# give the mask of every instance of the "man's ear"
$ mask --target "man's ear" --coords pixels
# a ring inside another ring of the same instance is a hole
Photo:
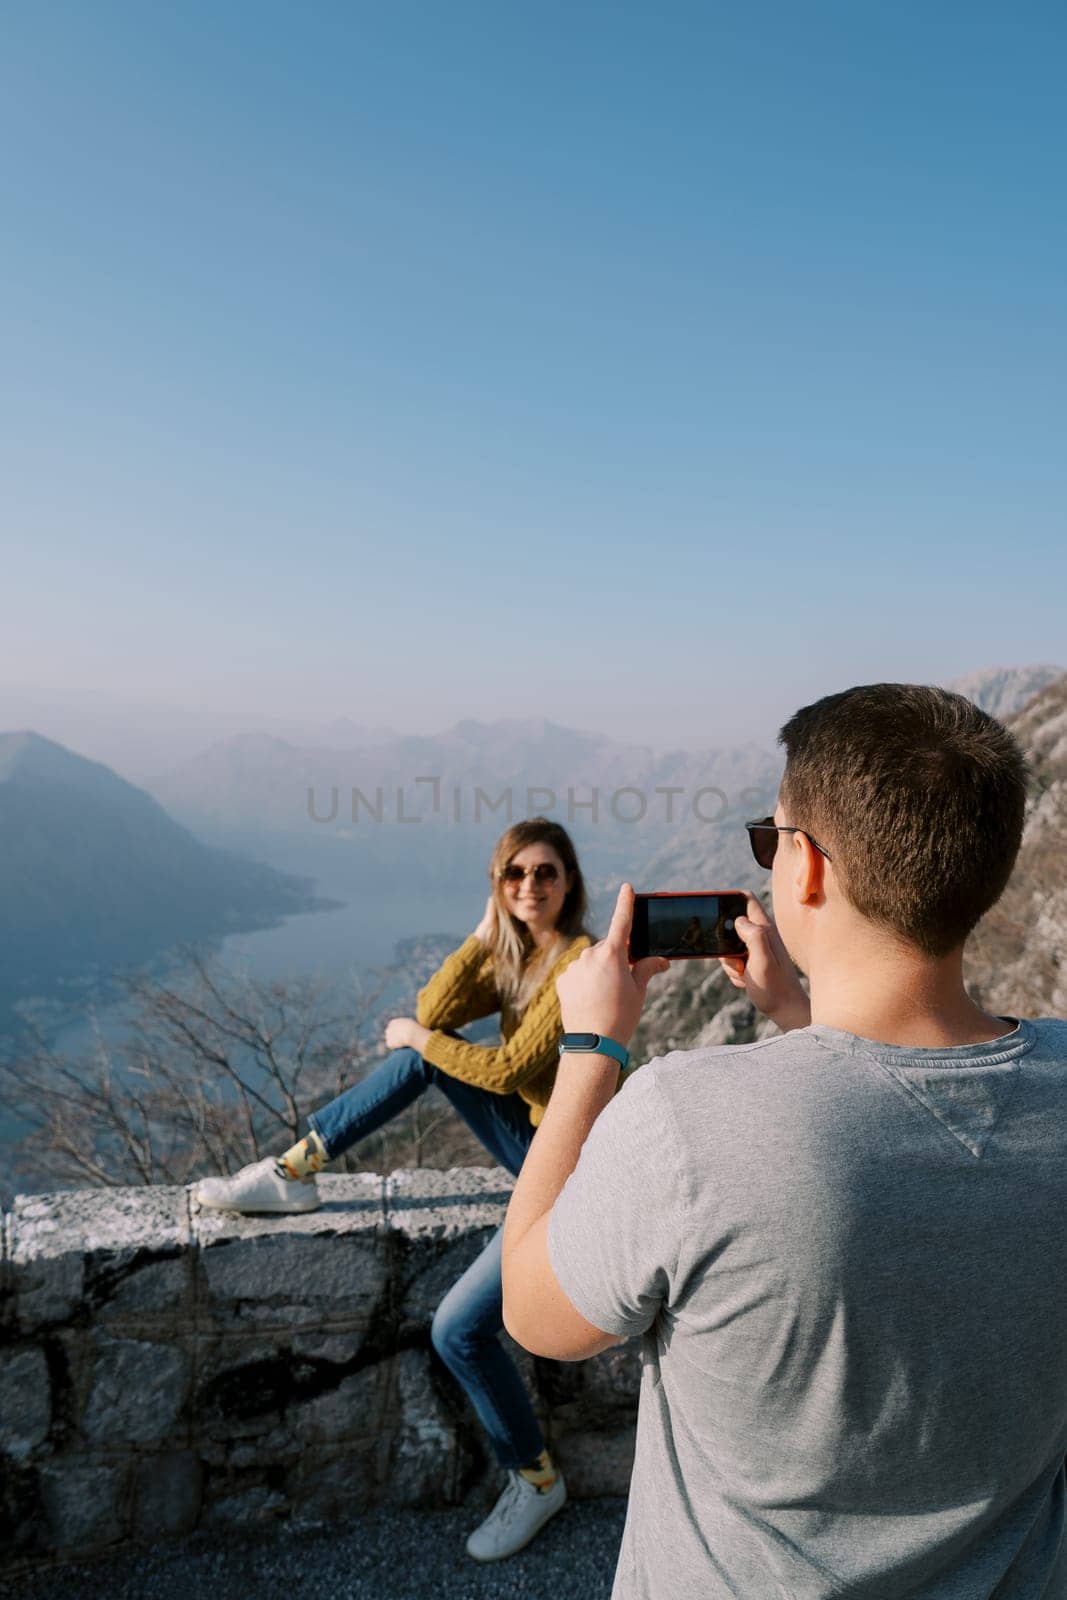
[[[826,860],[814,847],[806,835],[800,832],[789,835],[793,843],[792,880],[797,897],[801,903],[807,903],[824,896],[823,869]]]

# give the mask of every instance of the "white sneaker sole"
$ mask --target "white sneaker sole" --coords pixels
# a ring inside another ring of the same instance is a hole
[[[294,1203],[262,1201],[254,1204],[237,1202],[230,1200],[213,1199],[202,1195],[198,1187],[194,1192],[194,1196],[201,1208],[230,1212],[234,1214],[255,1216],[260,1215],[304,1214],[320,1209],[322,1202],[318,1196],[312,1195],[303,1200],[294,1197]]]

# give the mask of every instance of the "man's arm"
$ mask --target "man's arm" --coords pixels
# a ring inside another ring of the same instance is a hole
[[[614,1098],[620,1068],[613,1058],[591,1054],[563,1055],[548,1105],[522,1167],[506,1214],[502,1251],[504,1325],[518,1343],[535,1353],[561,1360],[581,1360],[620,1342],[625,1335],[605,1331],[586,1319],[560,1287],[549,1258],[547,1235],[553,1206],[578,1163],[582,1148],[599,1115]],[[592,1031],[628,1045],[638,1022],[649,977],[668,968],[668,961],[653,956],[630,966],[627,951],[633,901],[632,886],[622,885],[607,938],[584,952],[556,982],[564,1031]],[[630,1181],[626,1173],[618,1174],[621,1183]]]
[[[564,1293],[555,1276],[548,1256],[547,1231],[552,1207],[577,1164],[585,1139],[601,1111],[614,1098],[620,1066],[612,1057],[596,1055],[563,1055],[547,1108],[521,1168],[508,1209],[504,1230],[502,1262],[505,1328],[517,1342],[532,1353],[560,1360],[582,1360],[623,1341],[588,1322]]]

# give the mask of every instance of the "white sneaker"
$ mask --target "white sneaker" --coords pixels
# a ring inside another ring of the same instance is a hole
[[[305,1180],[288,1180],[277,1175],[275,1157],[268,1157],[258,1162],[248,1165],[230,1177],[201,1179],[194,1190],[195,1196],[202,1207],[249,1214],[264,1213],[302,1213],[316,1210],[322,1205],[314,1175]]]
[[[488,1517],[468,1538],[466,1546],[468,1554],[478,1561],[486,1562],[507,1557],[526,1546],[549,1519],[562,1508],[566,1500],[566,1488],[563,1476],[558,1470],[556,1480],[550,1489],[542,1493],[516,1470],[509,1468],[509,1481]]]

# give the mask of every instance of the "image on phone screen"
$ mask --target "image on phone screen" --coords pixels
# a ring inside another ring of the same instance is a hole
[[[721,894],[636,895],[630,945],[632,958],[648,955],[676,959],[688,957],[715,957],[721,955],[746,955],[746,948],[735,928],[736,917],[745,914],[747,902],[743,894],[730,892]]]

